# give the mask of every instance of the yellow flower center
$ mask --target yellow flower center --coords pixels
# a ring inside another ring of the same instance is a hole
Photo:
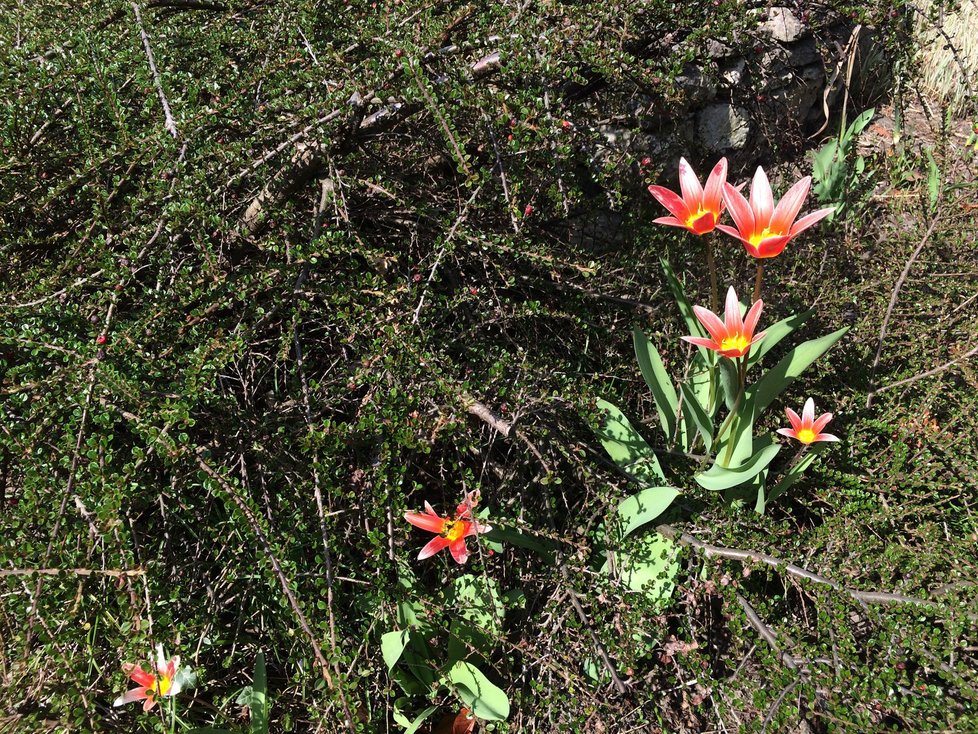
[[[816,436],[815,432],[809,428],[803,428],[797,431],[797,437],[800,442],[804,444],[811,444],[815,440]]]
[[[745,350],[750,344],[750,341],[745,334],[738,334],[736,335],[724,338],[720,343],[721,351],[735,350],[741,352]]]
[[[466,523],[462,521],[455,521],[445,520],[442,531],[442,536],[453,542],[464,536],[466,529]]]
[[[692,228],[696,222],[706,214],[712,214],[711,210],[705,210],[700,206],[695,213],[690,214],[686,221],[686,227]]]
[[[752,233],[748,239],[751,245],[756,248],[766,239],[776,236],[782,236],[783,232],[773,232],[766,227],[761,233],[756,232]]]
[[[168,676],[164,675],[156,679],[155,686],[152,688],[147,689],[147,694],[154,695],[167,696],[172,686],[172,679]]]

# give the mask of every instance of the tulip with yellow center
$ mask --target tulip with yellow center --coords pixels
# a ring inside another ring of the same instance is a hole
[[[816,442],[828,441],[833,442],[841,440],[834,435],[821,432],[833,417],[833,413],[824,413],[816,419],[815,414],[814,400],[810,397],[805,403],[801,417],[790,408],[785,410],[792,427],[777,429],[777,433],[797,440],[806,446]]]
[[[487,524],[479,522],[472,516],[472,509],[478,502],[479,494],[477,490],[466,494],[465,500],[457,506],[455,516],[443,517],[438,515],[426,500],[424,513],[405,513],[404,517],[410,524],[437,535],[422,548],[418,556],[419,561],[425,559],[447,547],[457,563],[464,564],[469,556],[465,538],[487,532],[493,529]]]
[[[726,182],[727,162],[724,157],[717,163],[708,177],[705,188],[701,184],[689,164],[684,158],[680,158],[679,169],[679,179],[682,192],[682,198],[672,191],[661,186],[651,185],[648,190],[673,216],[656,218],[655,223],[684,228],[697,235],[701,235],[712,231],[716,226],[724,207],[722,193]]]
[[[751,346],[759,341],[765,336],[765,332],[754,335],[764,303],[759,299],[753,303],[745,318],[741,317],[740,304],[733,287],[730,287],[726,296],[724,321],[708,309],[694,305],[693,310],[697,318],[709,334],[710,338],[687,336],[680,337],[685,341],[717,352],[721,355],[732,359],[742,357],[748,354]]]
[[[158,698],[175,696],[185,688],[193,687],[194,675],[188,667],[181,668],[179,655],[166,660],[162,644],[158,644],[156,648],[157,657],[155,665],[156,674],[145,671],[139,664],[123,663],[123,671],[139,686],[128,691],[114,701],[113,706],[120,706],[137,701],[143,701],[143,710],[148,711],[156,705]]]

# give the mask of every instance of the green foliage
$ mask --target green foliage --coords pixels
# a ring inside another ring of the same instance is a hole
[[[860,154],[853,157],[856,143],[861,133],[871,123],[876,109],[870,108],[857,115],[847,127],[844,121],[837,138],[833,138],[812,155],[813,177],[814,184],[812,189],[821,204],[836,206],[835,210],[828,218],[834,218],[841,214],[847,206],[851,206],[854,193],[864,186],[863,180],[866,170],[866,161]]]

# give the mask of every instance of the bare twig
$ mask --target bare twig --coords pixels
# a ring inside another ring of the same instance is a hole
[[[978,344],[967,352],[935,368],[913,376],[878,388],[875,392],[877,393],[917,381],[940,373],[973,356],[978,354]]]
[[[912,266],[934,231],[939,220],[939,216],[935,213],[930,225],[921,240],[908,259],[893,289],[881,328],[878,345],[870,371],[869,385],[870,389],[866,401],[867,409],[871,406],[873,397],[877,391],[872,388],[888,327],[889,322],[901,288],[907,277]]]
[[[161,102],[164,112],[165,119],[164,126],[174,139],[178,138],[178,132],[166,97],[163,89],[161,79],[157,69],[147,33],[144,28],[138,4],[135,2],[130,2],[132,7],[139,27],[140,34],[149,65],[153,76],[154,84]]]
[[[773,632],[760,617],[747,600],[741,595],[737,593],[736,598],[746,615],[747,619],[750,624],[766,643],[771,647],[783,664],[791,670],[798,671],[799,667],[797,662],[792,655],[781,650],[778,644],[776,636]]]
[[[467,394],[462,394],[461,398],[466,408],[467,412],[483,421],[499,433],[505,437],[509,437],[513,424],[498,417],[485,405]]]
[[[113,578],[135,577],[145,575],[145,570],[141,568],[133,569],[99,569],[77,568],[26,568],[22,569],[0,569],[0,577],[42,575],[54,576],[59,575],[72,575],[84,577],[95,576],[105,576]]]
[[[709,557],[715,556],[740,561],[752,561],[770,566],[783,571],[793,576],[828,586],[836,590],[847,594],[859,602],[866,604],[908,604],[926,607],[936,607],[935,601],[886,592],[869,592],[850,589],[826,577],[767,554],[756,551],[731,548],[713,545],[702,541],[687,533],[683,533],[669,525],[661,525],[656,528],[659,533],[679,544],[691,547]]]

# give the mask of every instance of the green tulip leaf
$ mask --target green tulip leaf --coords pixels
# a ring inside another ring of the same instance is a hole
[[[713,440],[713,429],[712,420],[700,403],[692,387],[684,383],[680,385],[683,397],[682,410],[685,422],[695,427],[697,432],[702,438],[707,452],[711,451]]]
[[[641,330],[636,327],[633,331],[634,348],[641,372],[652,393],[663,432],[668,443],[676,436],[678,404],[678,397],[656,348]]]
[[[458,661],[447,672],[445,678],[455,689],[465,705],[477,718],[493,721],[508,719],[510,710],[510,704],[505,692],[490,682],[476,666],[464,661]]]
[[[814,313],[814,308],[809,310],[790,316],[769,326],[765,330],[765,335],[757,344],[752,347],[748,360],[748,369],[758,362],[783,339],[805,324]]]
[[[677,488],[666,486],[647,488],[627,498],[620,503],[617,509],[617,516],[621,524],[621,539],[625,538],[642,526],[656,519],[668,508],[680,493]]]
[[[596,433],[608,454],[624,473],[641,484],[653,486],[666,482],[665,477],[654,451],[625,417],[617,407],[599,398],[597,405],[607,414],[604,426]]]
[[[747,483],[765,469],[780,451],[781,446],[773,441],[770,436],[764,436],[757,442],[760,446],[748,460],[735,468],[726,468],[716,463],[706,471],[694,476],[698,484],[707,490],[714,491],[724,490]]]
[[[759,416],[763,410],[775,400],[782,391],[808,367],[829,349],[848,331],[850,327],[844,327],[832,333],[800,344],[785,355],[778,364],[763,374],[747,391],[747,405],[753,408],[753,417]]]

